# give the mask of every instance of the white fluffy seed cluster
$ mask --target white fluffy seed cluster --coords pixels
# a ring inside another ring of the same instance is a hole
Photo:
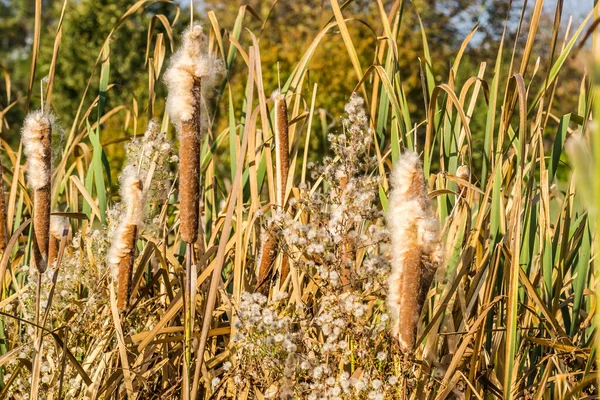
[[[167,84],[169,93],[167,100],[167,110],[175,126],[179,128],[182,122],[190,122],[194,117],[196,108],[203,106],[196,103],[192,90],[196,81],[201,79],[201,91],[204,97],[214,89],[216,81],[222,70],[222,63],[213,55],[208,52],[205,45],[206,38],[200,24],[196,24],[184,32],[182,45],[172,58],[170,67],[166,70],[164,79]]]
[[[56,215],[52,215],[50,221],[50,233],[54,238],[59,240],[62,238],[64,231],[69,229],[69,225],[68,218],[61,216]]]
[[[48,167],[46,161],[51,155],[51,149],[44,146],[43,141],[50,139],[46,136],[51,134],[51,128],[54,122],[54,118],[52,114],[42,112],[41,109],[28,114],[24,121],[23,127],[21,132],[23,144],[24,152],[28,162],[28,180],[33,189],[40,189],[50,183],[51,177],[51,172]]]
[[[119,263],[131,250],[126,243],[125,235],[128,233],[131,225],[137,226],[138,232],[143,225],[145,214],[145,196],[142,179],[139,176],[135,167],[128,165],[122,172],[120,178],[121,183],[120,194],[124,208],[120,218],[120,222],[113,234],[111,245],[108,255],[108,262],[114,279],[117,280],[117,276]]]

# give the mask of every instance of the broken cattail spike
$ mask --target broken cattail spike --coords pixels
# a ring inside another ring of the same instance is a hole
[[[276,245],[277,245],[275,236],[267,233],[267,237],[263,239],[258,260],[259,268],[258,276],[255,290],[260,292],[267,297],[271,286],[267,283],[269,279],[277,253],[276,250]]]
[[[53,117],[40,111],[36,111],[31,113],[26,117],[22,131],[24,150],[28,163],[28,174],[29,182],[33,189],[33,251],[36,267],[41,274],[46,270],[48,262],[50,219],[51,187],[51,140]]]
[[[416,153],[408,152],[401,156],[392,173],[390,199],[387,217],[391,240],[391,259],[392,271],[389,278],[389,290],[387,302],[392,320],[392,333],[397,339],[403,351],[408,352],[414,350],[419,317],[436,270],[442,259],[442,249],[440,240],[439,223],[432,210],[427,191],[420,159]]]
[[[69,226],[68,223],[68,219],[62,216],[52,215],[50,221],[50,236],[49,240],[48,261],[48,266],[53,266],[56,261],[62,237],[68,233]]]

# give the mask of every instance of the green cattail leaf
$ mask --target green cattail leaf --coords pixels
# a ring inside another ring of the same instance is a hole
[[[551,155],[551,160],[549,168],[549,182],[551,183],[554,179],[559,165],[560,159],[562,153],[565,140],[566,139],[567,131],[571,116],[571,114],[566,114],[561,118],[555,138],[553,147]]]

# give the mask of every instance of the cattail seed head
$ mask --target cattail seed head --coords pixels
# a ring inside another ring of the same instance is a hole
[[[52,126],[54,119],[51,115],[38,110],[29,114],[25,119],[22,131],[22,138],[24,149],[28,164],[27,172],[29,182],[34,191],[33,196],[33,232],[34,236],[33,251],[36,267],[41,274],[46,270],[48,262],[50,219],[51,187],[51,144]]]
[[[415,345],[419,316],[437,268],[442,260],[442,252],[439,223],[431,208],[420,160],[415,152],[407,152],[402,155],[392,173],[391,180],[392,190],[390,195],[387,219],[391,240],[391,257],[392,271],[389,278],[389,292],[387,301],[392,320],[392,333],[398,340],[403,351],[412,351]]]
[[[145,214],[145,194],[142,181],[134,167],[130,165],[123,170],[121,177],[121,187],[120,192],[122,201],[124,204],[124,215],[122,215],[120,224],[114,232],[108,256],[108,261],[114,281],[117,282],[117,304],[120,311],[124,311],[128,305],[131,289],[132,271],[135,258],[135,247],[138,233],[143,225]]]
[[[206,129],[208,119],[206,112],[202,112],[203,100],[208,92],[214,89],[215,82],[222,69],[222,65],[214,55],[209,54],[205,48],[205,36],[200,25],[196,24],[184,32],[182,45],[172,58],[170,67],[165,73],[165,80],[168,86],[167,110],[179,133],[180,145],[180,215],[181,235],[183,240],[188,243],[196,242],[198,236],[200,188],[200,146],[203,133]]]

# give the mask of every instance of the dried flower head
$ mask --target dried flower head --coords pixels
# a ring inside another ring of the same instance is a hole
[[[419,156],[413,152],[406,152],[400,158],[392,173],[391,181],[392,189],[390,196],[387,220],[391,238],[391,259],[392,271],[389,278],[389,292],[387,301],[392,320],[393,334],[399,341],[401,348],[405,351],[410,351],[414,348],[419,316],[437,268],[441,262],[442,254],[438,221],[431,208]]]

